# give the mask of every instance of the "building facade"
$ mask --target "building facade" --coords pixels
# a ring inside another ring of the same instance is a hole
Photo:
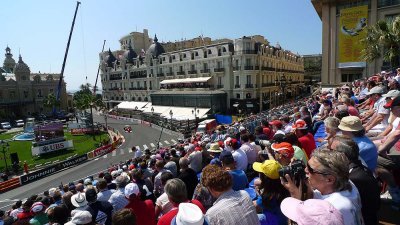
[[[304,60],[304,70],[305,72],[304,77],[305,83],[310,84],[317,82],[321,82],[322,61],[322,54],[313,54],[311,55],[304,55],[302,56]]]
[[[341,43],[340,38],[341,33],[351,31],[351,29],[344,27],[340,20],[342,10],[349,10],[364,6],[366,7],[365,14],[362,19],[365,18],[366,25],[371,25],[375,24],[380,20],[390,20],[399,15],[400,15],[400,1],[394,0],[311,0],[312,3],[322,22],[322,74],[321,78],[322,86],[335,86],[361,78],[370,76],[388,68],[388,63],[386,63],[380,58],[370,63],[347,65],[341,65],[340,55],[341,53],[340,47]],[[356,52],[360,52],[356,49],[348,48],[344,51]]]
[[[2,119],[9,118],[18,118],[30,116],[41,113],[48,114],[50,113],[52,109],[45,106],[44,101],[46,100],[46,96],[51,93],[56,94],[60,75],[51,73],[31,73],[29,66],[23,61],[20,54],[17,64],[11,55],[11,49],[7,46],[3,67],[0,68],[0,116]],[[60,102],[60,109],[66,109],[67,104],[66,85],[64,81],[62,84]]]
[[[202,107],[203,102],[217,102],[223,95],[225,99],[221,107],[215,107],[210,113],[225,112],[257,112],[277,105],[279,100],[283,101],[288,97],[294,97],[300,93],[304,85],[304,69],[302,57],[282,48],[278,45],[274,47],[269,45],[263,36],[244,37],[227,41],[219,41],[213,44],[167,52],[156,36],[152,45],[142,54],[137,54],[130,45],[127,50],[108,51],[100,53],[101,79],[102,83],[104,100],[108,103],[108,107],[113,107],[122,101],[150,101],[154,104],[160,104],[160,99],[165,99],[173,96],[176,106],[195,107]],[[203,101],[199,101],[199,92],[204,92]],[[175,100],[180,96],[186,100]]]

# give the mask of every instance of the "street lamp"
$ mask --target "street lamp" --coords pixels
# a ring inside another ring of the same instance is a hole
[[[169,114],[171,118],[170,124],[171,122],[170,127],[172,131],[172,124],[173,112],[174,111],[170,110]]]
[[[5,168],[5,173],[8,174],[8,167],[6,158],[6,154],[9,149],[9,143],[4,141],[5,140],[1,140],[2,149],[1,149],[2,151],[5,164],[6,170]]]
[[[193,114],[195,118],[196,130],[198,126],[198,120],[199,108],[198,110],[195,106],[194,110],[192,110],[192,114]]]

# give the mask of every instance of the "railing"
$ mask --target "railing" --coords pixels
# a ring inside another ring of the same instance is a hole
[[[113,76],[111,75],[109,80],[122,80],[122,75]]]
[[[173,76],[175,74],[172,72],[168,73],[165,74],[168,76]]]
[[[192,71],[188,71],[188,74],[197,74],[197,70],[190,70]]]
[[[262,70],[265,71],[263,70],[270,71],[275,71],[275,68],[269,67],[262,67],[261,70]]]
[[[179,71],[178,70],[177,75],[185,75],[185,71]]]
[[[244,70],[252,70],[255,68],[252,66],[244,66]]]
[[[257,52],[257,50],[242,50],[241,53],[244,54],[256,54]]]
[[[255,70],[259,70],[261,68],[259,66],[255,66]]]
[[[238,67],[233,67],[233,70],[236,71],[240,70],[241,69],[239,65]]]
[[[248,88],[254,88],[253,84],[246,84],[245,87]]]
[[[145,78],[148,76],[145,74],[141,75],[130,75],[130,78]]]
[[[121,89],[117,87],[113,87],[109,89],[110,91],[115,90],[119,90]]]
[[[128,89],[130,90],[147,90],[147,87],[132,87],[130,88]]]
[[[166,75],[164,73],[160,73],[156,75],[158,76],[156,77],[161,77]]]
[[[237,88],[241,88],[242,87],[238,84],[237,84],[233,87]]]
[[[210,69],[205,69],[200,71],[202,73],[209,73],[210,71]]]
[[[214,68],[214,72],[224,72],[225,70],[225,68]]]

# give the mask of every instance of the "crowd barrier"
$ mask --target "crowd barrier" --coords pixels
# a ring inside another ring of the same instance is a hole
[[[6,181],[0,183],[0,193],[3,193],[7,191],[18,187],[21,186],[19,178],[17,177],[18,178],[13,178]]]

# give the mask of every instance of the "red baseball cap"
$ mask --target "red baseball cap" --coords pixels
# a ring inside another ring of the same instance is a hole
[[[290,143],[286,142],[283,142],[279,143],[275,143],[271,145],[272,150],[273,150],[278,153],[285,156],[287,158],[292,158],[294,155],[294,149],[292,145]]]
[[[279,120],[275,120],[268,123],[271,125],[273,125],[277,127],[282,127],[282,122]]]
[[[304,120],[300,119],[299,119],[295,122],[296,123],[292,125],[292,128],[297,129],[306,129],[308,128],[306,122]]]

